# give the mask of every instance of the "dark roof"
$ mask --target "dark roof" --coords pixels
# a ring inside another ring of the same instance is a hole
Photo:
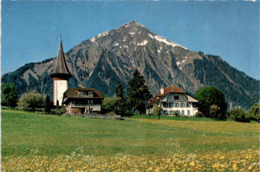
[[[167,95],[167,94],[172,93],[176,93],[187,94],[186,92],[177,86],[175,85],[173,85],[169,87],[165,89],[164,88],[164,92],[162,95],[160,91],[159,92],[147,105],[151,104],[159,100],[160,99],[161,99]]]
[[[101,93],[93,88],[70,88],[64,92],[63,97],[63,103],[64,103],[70,99],[103,99],[104,97]],[[90,97],[86,95],[80,95],[79,92],[93,92],[93,97]]]
[[[61,76],[66,78],[70,78],[72,76],[68,69],[65,59],[65,56],[63,50],[62,41],[60,37],[60,41],[59,52],[57,58],[56,65],[54,70],[52,74],[51,73],[51,77],[57,77]]]

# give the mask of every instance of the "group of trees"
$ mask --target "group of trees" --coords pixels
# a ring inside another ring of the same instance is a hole
[[[113,112],[120,115],[125,116],[131,115],[133,112],[135,113],[139,112],[140,114],[145,113],[146,109],[145,105],[146,105],[148,99],[152,98],[152,95],[147,85],[146,87],[144,76],[136,69],[133,74],[133,78],[128,81],[127,97],[124,96],[124,91],[122,86],[120,82],[117,82],[117,86],[115,90],[115,94],[112,98],[106,96],[102,104],[102,109],[103,113]],[[237,121],[246,122],[252,120],[260,122],[260,111],[259,113],[260,104],[254,104],[247,112],[240,108],[234,108],[227,112],[227,107],[224,94],[221,91],[214,87],[203,87],[197,91],[195,97],[199,102],[198,107],[200,113],[197,114],[198,117],[205,117],[223,120],[229,117]],[[45,113],[50,113],[52,105],[52,103],[49,96],[38,93],[34,91],[22,94],[18,101],[18,96],[17,92],[13,83],[8,84],[4,83],[2,86],[2,92],[1,97],[2,101],[2,105],[12,107],[18,106],[30,111],[34,111],[38,108],[44,108]],[[162,108],[156,105],[152,110],[150,114],[153,115],[158,115],[160,120],[160,116],[162,113]],[[174,115],[179,116],[179,113]]]
[[[110,112],[112,111],[116,113],[116,114],[125,115],[129,115],[133,113],[139,112],[140,113],[145,113],[146,108],[145,107],[146,102],[147,103],[148,99],[152,98],[152,95],[150,91],[148,86],[146,86],[144,76],[140,74],[140,72],[136,69],[133,74],[133,78],[128,81],[127,96],[128,97],[124,97],[124,93],[123,88],[120,82],[117,82],[117,86],[115,90],[115,94],[112,98],[108,97],[105,98],[102,104],[102,109],[104,113]]]
[[[50,113],[52,105],[52,103],[48,95],[44,95],[39,93],[35,91],[33,91],[26,93],[21,95],[21,96],[18,102],[18,106],[24,108],[26,110],[35,112],[37,108],[44,108],[44,110],[46,113]]]
[[[24,108],[26,110],[35,112],[37,108],[44,108],[45,113],[50,113],[52,105],[52,103],[49,96],[38,93],[36,91],[32,91],[27,93],[22,94],[18,101],[18,98],[17,91],[15,87],[14,83],[4,83],[2,86],[2,92],[1,96],[2,100],[2,105],[10,107],[16,107],[16,106]]]
[[[255,121],[260,122],[260,110],[259,112],[260,107],[260,103],[256,104],[255,104],[247,111],[243,110],[245,109],[238,108],[234,108],[229,111],[230,118],[240,122],[244,122]]]
[[[198,114],[198,116],[202,116],[212,118],[223,120],[223,119],[230,118],[236,121],[242,122],[246,122],[255,121],[260,122],[260,114],[259,110],[260,106],[260,103],[256,104],[255,104],[247,111],[244,110],[239,107],[235,108],[233,108],[227,112],[227,106],[225,102],[225,97],[223,93],[219,90],[214,87],[205,87],[198,90],[195,96],[196,99],[199,100],[199,110],[201,114]]]

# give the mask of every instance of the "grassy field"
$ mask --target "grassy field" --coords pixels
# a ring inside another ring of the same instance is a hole
[[[6,110],[2,110],[2,171],[89,171],[93,170],[102,171],[179,171],[182,169],[190,171],[235,171],[239,170],[250,171],[258,171],[258,166],[259,158],[258,149],[260,145],[259,140],[259,125],[256,123],[242,123],[227,121],[206,121],[193,119],[191,120],[167,120],[132,118],[124,120],[93,119],[78,117],[54,116],[20,111]]]

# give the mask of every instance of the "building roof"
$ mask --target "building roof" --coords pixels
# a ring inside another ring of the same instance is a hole
[[[51,77],[63,77],[68,78],[72,77],[71,73],[69,71],[65,60],[65,56],[63,51],[62,40],[60,37],[60,42],[59,51],[56,62],[56,65],[54,70],[52,74],[51,73]]]
[[[103,99],[104,97],[101,93],[93,88],[70,88],[64,92],[63,97],[63,103],[64,103],[70,99]],[[89,95],[81,95],[80,92],[93,92],[93,97],[87,96]]]
[[[183,90],[177,86],[175,85],[173,85],[165,89],[164,90],[163,94],[161,94],[160,90],[159,92],[147,105],[151,104],[155,102],[156,102],[166,96],[167,94],[172,93],[187,94],[188,98],[188,101],[191,102],[199,102],[196,99],[189,95]]]

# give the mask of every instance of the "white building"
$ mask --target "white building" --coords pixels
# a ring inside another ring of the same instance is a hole
[[[60,37],[60,43],[58,57],[57,55],[56,65],[54,70],[51,76],[53,79],[53,101],[54,105],[62,106],[62,101],[64,92],[68,89],[69,83],[69,78],[73,77],[68,69],[65,58],[65,55],[63,51],[62,41]]]
[[[165,115],[172,115],[176,112],[178,112],[182,115],[187,116],[194,116],[198,111],[198,109],[196,105],[199,101],[197,100],[175,85],[173,85],[165,89],[162,87],[157,95],[153,99],[149,100],[149,103],[145,106],[147,107],[146,112],[147,114],[151,112],[153,107],[156,106],[161,106],[163,110],[162,114]]]

